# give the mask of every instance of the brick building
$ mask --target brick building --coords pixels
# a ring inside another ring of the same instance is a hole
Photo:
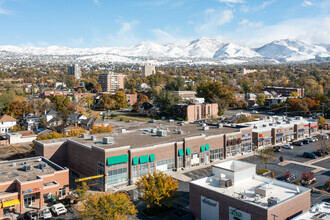
[[[142,75],[145,77],[152,75],[156,73],[155,66],[151,65],[145,65],[147,66],[142,66]]]
[[[61,200],[67,196],[69,192],[69,170],[61,167],[45,158],[41,157],[34,157],[29,158],[0,162],[0,169],[3,173],[0,177],[0,218],[4,216],[4,214],[12,212],[22,214],[28,210],[26,209],[37,208],[43,209],[45,203],[49,201]]]
[[[125,94],[126,99],[128,104],[128,106],[133,106],[137,101],[137,94]]]
[[[196,219],[208,220],[231,219],[258,220],[289,219],[302,213],[310,209],[310,189],[305,187],[299,186],[274,179],[270,179],[262,176],[256,175],[256,165],[240,161],[231,160],[217,164],[212,165],[212,175],[198,180],[191,181],[189,186],[190,192],[190,207]]]
[[[237,155],[245,154],[252,151],[251,136],[252,138],[252,128],[221,127],[221,125],[191,124],[185,124],[182,126],[173,123],[165,122],[152,126],[146,123],[145,128],[140,126],[118,132],[114,131],[114,134],[100,134],[89,137],[76,137],[67,139],[63,139],[36,141],[35,150],[37,155],[41,155],[63,166],[69,167],[73,177],[78,178],[105,174],[104,178],[98,179],[99,184],[103,190],[112,189],[117,186],[131,184],[139,177],[150,172],[160,170],[165,172],[174,171],[181,169],[187,169],[198,166],[202,166],[213,161],[221,160],[227,158],[233,158]]]
[[[108,92],[115,93],[117,90],[124,89],[124,79],[125,75],[121,74],[109,73],[105,74],[100,74],[99,77],[99,84],[100,84],[102,88],[102,92]]]
[[[283,87],[272,87],[268,86],[264,88],[264,91],[273,92],[273,91],[283,96],[289,97],[291,92],[296,92],[298,93],[298,97],[300,98],[304,97],[304,88],[299,88]]]
[[[185,119],[188,121],[194,121],[204,119],[217,118],[218,116],[218,104],[214,103],[210,103],[198,104],[192,103],[194,104],[182,104],[174,105],[174,113],[176,117]]]

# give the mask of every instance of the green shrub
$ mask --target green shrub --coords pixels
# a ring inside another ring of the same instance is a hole
[[[268,172],[268,169],[260,169],[256,171],[256,174],[262,174]]]

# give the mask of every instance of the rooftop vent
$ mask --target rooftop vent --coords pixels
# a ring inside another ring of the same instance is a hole
[[[267,127],[267,125],[265,124],[263,124],[263,127]]]
[[[112,137],[104,137],[103,140],[103,144],[113,144],[114,142],[114,138]]]
[[[225,186],[227,188],[232,186],[233,184],[231,179],[223,178],[222,177],[219,181],[220,186]]]
[[[152,128],[151,131],[151,133],[157,133],[157,128]]]
[[[254,125],[253,128],[256,129],[258,128],[257,125]]]
[[[16,167],[16,163],[12,163],[12,166],[15,167]]]
[[[84,132],[81,137],[84,138],[88,137],[87,136],[86,132],[85,134]]]
[[[268,198],[267,202],[268,200],[268,206],[272,206],[278,204],[279,203],[279,199],[275,197],[272,197]]]
[[[209,127],[207,126],[203,127],[202,126],[202,130],[205,130],[203,131],[209,130]]]
[[[206,127],[206,123],[202,123],[201,125],[202,127]]]
[[[157,136],[162,137],[166,137],[167,136],[167,132],[169,131],[166,130],[158,129],[157,132]]]
[[[223,124],[219,123],[217,124],[217,128],[223,128]]]
[[[47,168],[47,163],[43,162],[39,164],[40,169],[42,169],[43,170]]]
[[[97,139],[96,135],[91,135],[91,139],[92,141],[96,141]]]
[[[329,219],[327,214],[323,213],[318,213],[314,215],[313,216],[313,220],[328,220]]]
[[[181,130],[178,130],[178,134],[183,134],[184,133],[183,130],[179,129]]]
[[[32,170],[32,165],[30,164],[25,164],[24,166],[24,170],[27,172]]]
[[[236,127],[236,124],[233,123],[232,125],[231,123],[231,127]]]
[[[38,158],[37,160],[38,162],[42,161],[42,158]]]
[[[281,124],[281,122],[279,121],[277,121],[276,124]]]

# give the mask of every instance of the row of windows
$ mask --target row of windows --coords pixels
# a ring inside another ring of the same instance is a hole
[[[117,167],[122,166],[127,166],[128,163],[127,162],[123,162],[123,163],[114,164],[110,165],[107,165],[107,168]]]
[[[219,160],[224,158],[223,148],[219,148],[219,149],[210,150],[210,160]]]
[[[161,160],[156,162],[157,169],[164,172],[171,171],[175,168],[174,158],[170,158],[170,159]]]
[[[117,169],[108,171],[107,182],[108,185],[111,185],[127,181],[127,168],[121,168]]]

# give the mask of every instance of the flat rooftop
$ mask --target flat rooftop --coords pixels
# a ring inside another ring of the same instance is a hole
[[[61,170],[65,169],[57,165],[42,157],[33,157],[31,158],[27,158],[23,159],[13,160],[2,162],[0,162],[0,183],[5,182],[14,181],[16,178],[22,182],[29,181],[37,179],[37,175],[41,176],[54,173],[54,172],[60,170]],[[24,167],[24,163],[31,165],[32,167],[31,171],[25,171]],[[46,168],[42,169],[41,170],[40,163],[47,163]]]
[[[219,168],[231,171],[237,171],[248,168],[255,166],[257,165],[241,161],[235,160],[230,160],[228,161],[223,162],[216,164],[215,164],[212,166]]]
[[[325,216],[321,219],[328,220],[330,219],[330,203],[323,202],[323,203],[315,205],[308,211],[292,219],[293,220],[312,220],[316,219],[312,217],[319,217],[321,220],[320,216]]]
[[[183,127],[174,122],[170,122],[158,121],[155,123],[150,123],[140,124],[144,126],[139,126],[122,131],[117,128],[111,133],[96,134],[96,140],[91,140],[91,134],[84,138],[80,137],[45,140],[39,142],[44,143],[50,143],[63,142],[69,139],[87,146],[91,147],[92,145],[106,149],[119,147],[124,146],[129,146],[132,148],[139,148],[161,144],[173,142],[181,141],[185,138],[194,137],[203,134],[207,136],[217,135],[238,132],[240,131],[240,128],[232,127],[226,127],[218,128],[215,126],[209,126],[209,130],[202,130],[201,124],[192,124],[184,123]],[[156,133],[152,133],[152,129],[159,129],[167,131],[167,136],[161,137],[157,136]],[[114,137],[114,144],[102,144],[103,137]],[[183,134],[179,134],[179,130],[181,130]]]
[[[214,176],[207,177],[193,181],[191,183],[207,189],[217,193],[223,194],[250,204],[267,209],[275,207],[277,205],[268,206],[268,198],[273,197],[278,199],[278,204],[284,202],[293,198],[297,195],[297,186],[299,189],[300,193],[306,192],[311,189],[299,186],[260,176],[255,175],[251,178],[247,178],[234,184],[234,185],[230,187],[220,186],[218,178],[214,178]],[[259,202],[255,202],[255,189],[259,187],[266,188],[267,190],[267,196],[261,196]]]

